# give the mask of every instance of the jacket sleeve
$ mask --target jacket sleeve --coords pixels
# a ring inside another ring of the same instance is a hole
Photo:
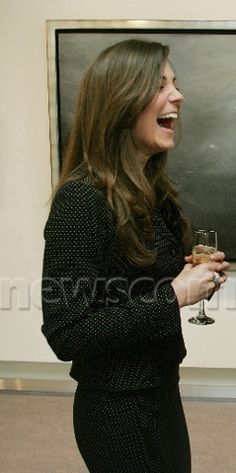
[[[181,326],[179,308],[174,291],[169,281],[159,287],[155,294],[146,294],[113,306],[94,309],[92,305],[94,283],[101,276],[106,248],[106,237],[108,221],[107,216],[108,212],[105,200],[100,191],[89,186],[82,182],[74,183],[70,182],[62,187],[54,200],[44,232],[45,242],[42,282],[42,298],[43,320],[42,331],[52,349],[58,358],[64,361],[68,361],[78,358],[79,354],[90,355],[115,350],[131,344],[175,335],[181,331]]]

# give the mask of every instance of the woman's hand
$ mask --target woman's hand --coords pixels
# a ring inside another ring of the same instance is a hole
[[[186,263],[183,269],[176,278],[172,281],[172,285],[178,300],[179,306],[182,307],[196,303],[202,299],[207,297],[220,288],[220,287],[227,279],[227,275],[223,272],[229,268],[229,263],[224,260],[225,256],[223,252],[218,251],[210,256],[210,262],[197,265],[192,265],[192,256],[187,256],[185,259]],[[220,276],[216,284],[213,279],[216,271]]]
[[[211,254],[210,256],[210,260],[212,261],[216,261],[222,263],[225,259],[225,255],[224,253],[220,251],[216,251],[216,252]],[[193,259],[192,255],[188,255],[190,256],[186,256],[185,259],[186,263],[193,263]],[[227,263],[228,265],[229,268],[229,263]]]

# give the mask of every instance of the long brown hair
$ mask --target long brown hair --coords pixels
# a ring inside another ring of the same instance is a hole
[[[124,253],[132,263],[141,266],[151,265],[156,260],[156,255],[145,246],[145,240],[153,237],[152,214],[154,203],[159,205],[167,199],[171,201],[179,208],[176,192],[165,171],[167,155],[163,152],[151,157],[143,171],[140,165],[132,133],[132,127],[139,114],[149,105],[160,86],[161,72],[167,60],[169,52],[169,47],[156,42],[137,39],[129,39],[116,44],[108,48],[101,53],[89,68],[82,79],[79,90],[78,102],[68,147],[64,161],[61,176],[55,192],[69,179],[80,179],[87,175],[94,176],[94,185],[102,187],[106,189],[108,203],[116,217],[117,229],[117,235]],[[76,178],[72,172],[83,163],[83,173],[78,173]],[[180,220],[184,231],[186,227],[185,220],[180,212]]]

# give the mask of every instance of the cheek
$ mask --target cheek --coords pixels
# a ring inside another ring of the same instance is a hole
[[[136,123],[135,128],[137,131],[137,132],[142,134],[150,128],[151,125],[152,127],[154,123],[155,125],[157,118],[157,114],[155,110],[151,108],[142,113],[139,117]]]
[[[138,140],[139,140],[144,136],[147,125],[147,123],[146,114],[141,114],[143,115],[140,115],[135,124],[133,127],[133,136]]]
[[[153,112],[157,114],[155,115],[159,115],[161,112],[163,108],[166,104],[168,100],[168,95],[166,91],[164,90],[163,90],[159,92],[157,97],[156,98],[155,102],[153,105]]]

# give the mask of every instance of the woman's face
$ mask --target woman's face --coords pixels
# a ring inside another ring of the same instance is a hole
[[[138,151],[140,151],[140,156],[144,165],[151,156],[156,153],[171,150],[174,146],[174,135],[179,111],[184,98],[177,88],[175,75],[169,63],[167,62],[162,73],[160,90],[158,90],[151,103],[138,117],[133,127],[132,131],[137,144]]]

